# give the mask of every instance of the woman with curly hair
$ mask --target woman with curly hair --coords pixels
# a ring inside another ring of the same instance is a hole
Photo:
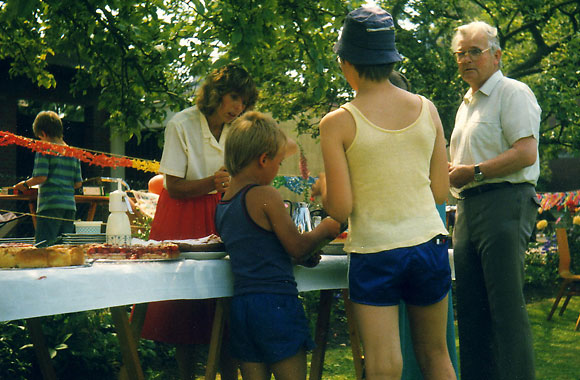
[[[230,183],[230,176],[223,166],[225,141],[232,122],[245,111],[253,108],[259,94],[252,79],[245,69],[235,64],[230,64],[213,71],[208,75],[197,94],[196,105],[177,113],[167,124],[160,171],[164,176],[164,186],[160,195],[155,216],[151,226],[150,239],[157,240],[200,238],[215,233],[214,217],[216,206]],[[209,344],[212,322],[215,309],[214,300],[173,300],[149,303],[142,334],[143,338],[177,345],[176,355],[182,379],[192,379],[194,371],[194,344]],[[221,379],[237,379],[237,369],[229,360],[221,360]],[[228,350],[222,350],[226,355]]]

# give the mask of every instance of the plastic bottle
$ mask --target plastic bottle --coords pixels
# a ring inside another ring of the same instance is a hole
[[[110,214],[107,221],[106,232],[106,240],[107,244],[111,244],[119,246],[126,246],[131,245],[131,231],[130,222],[127,213],[130,208],[126,193],[122,191],[121,183],[121,179],[118,179],[118,189],[110,193],[109,198],[109,208]]]

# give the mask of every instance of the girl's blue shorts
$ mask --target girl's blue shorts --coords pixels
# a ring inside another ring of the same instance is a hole
[[[293,356],[302,348],[309,350],[315,346],[311,338],[308,324],[302,303],[296,295],[260,294],[233,296],[230,313],[230,343],[232,356],[244,362],[264,363],[271,364]]]
[[[448,252],[448,240],[438,237],[416,246],[399,248],[375,253],[365,254],[349,253],[349,289],[350,299],[354,302],[362,304],[378,306],[389,306],[398,305],[401,299],[410,305],[425,306],[437,303],[445,297],[451,288],[451,273]]]

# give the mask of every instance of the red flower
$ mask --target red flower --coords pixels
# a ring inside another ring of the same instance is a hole
[[[310,175],[310,173],[307,166],[307,160],[302,149],[300,151],[299,170],[300,168],[301,177],[306,180],[308,180]]]

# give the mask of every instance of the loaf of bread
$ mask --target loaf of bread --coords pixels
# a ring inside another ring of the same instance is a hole
[[[13,243],[11,244],[0,244],[0,268],[30,268],[57,267],[83,265],[85,260],[85,256],[83,248],[78,246],[70,246],[66,245],[54,246],[43,248],[37,248],[30,244]]]

